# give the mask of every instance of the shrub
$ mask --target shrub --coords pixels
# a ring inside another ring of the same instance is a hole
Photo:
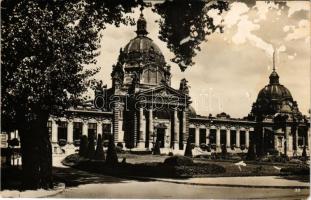
[[[103,148],[102,139],[102,137],[99,133],[98,135],[96,149],[94,157],[95,160],[105,160],[105,156]]]
[[[285,167],[280,170],[281,173],[284,173],[290,175],[310,175],[310,169],[308,165],[297,165],[299,166],[295,166]]]
[[[248,160],[256,160],[256,146],[252,143],[251,143],[248,149],[247,155],[246,158]]]
[[[14,139],[8,140],[8,145],[13,147],[14,146],[19,146],[19,140],[16,138],[12,138]]]
[[[80,140],[74,140],[73,143],[75,147],[76,147],[80,146],[81,142]]]
[[[169,156],[173,156],[174,155],[173,152],[169,152],[168,155]]]
[[[184,156],[191,157],[193,156],[192,151],[192,146],[190,141],[190,137],[188,137],[185,151]]]
[[[164,164],[166,165],[173,166],[189,166],[194,165],[194,163],[192,159],[188,157],[184,156],[178,156],[180,155],[176,156],[169,157],[164,160]]]
[[[304,145],[302,153],[302,158],[306,160],[307,158],[306,145]]]
[[[242,151],[245,150],[245,145],[241,145],[240,148]]]
[[[88,147],[87,154],[87,158],[92,159],[94,158],[95,152],[95,148],[94,141],[95,139],[93,134],[90,134],[88,140]]]
[[[153,154],[156,155],[160,155],[160,144],[158,140],[157,139],[155,145],[153,149]]]
[[[67,144],[67,140],[65,139],[59,139],[58,142],[59,146],[63,147],[64,146]]]
[[[118,142],[117,145],[117,147],[121,147],[119,148],[123,149],[123,143],[122,142]]]
[[[109,135],[109,140],[107,152],[106,163],[110,165],[116,165],[118,163],[118,159],[116,150],[112,135]]]
[[[200,147],[202,150],[206,150],[207,146],[205,143],[201,143],[200,146]]]
[[[228,154],[226,145],[222,145],[221,150],[221,155],[223,159],[227,159],[228,158]]]
[[[87,157],[88,141],[87,137],[88,136],[84,135],[80,137],[80,141],[79,154],[80,156],[85,158]]]

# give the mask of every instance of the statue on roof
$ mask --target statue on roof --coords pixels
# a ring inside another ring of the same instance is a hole
[[[190,86],[189,87],[188,82],[184,77],[180,82],[180,86],[179,90],[183,93],[185,94],[189,94],[189,90]]]

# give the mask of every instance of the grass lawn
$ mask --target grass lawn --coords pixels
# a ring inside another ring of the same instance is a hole
[[[195,163],[203,163],[216,164],[221,166],[226,169],[226,173],[216,174],[210,174],[207,176],[264,176],[277,175],[281,175],[280,168],[287,166],[293,166],[293,164],[277,163],[267,163],[245,162],[247,166],[238,166],[234,164],[239,161],[215,160],[209,160],[201,158],[193,158]],[[124,158],[126,158],[126,162],[134,164],[143,163],[148,163],[159,162],[163,163],[165,159],[170,156],[164,155],[137,155],[129,153],[120,153],[118,155],[120,162]]]

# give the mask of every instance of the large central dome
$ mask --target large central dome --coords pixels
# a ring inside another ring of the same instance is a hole
[[[162,55],[162,53],[159,47],[149,38],[145,36],[138,36],[133,39],[124,47],[124,53],[128,53],[126,54],[133,53],[149,53],[147,52],[153,53],[151,52],[158,54],[158,55]]]
[[[124,48],[122,52],[123,58],[124,58],[124,62],[127,63],[126,67],[146,66],[146,64],[151,63],[157,63],[157,65],[162,66],[166,65],[165,64],[165,60],[163,55],[160,49],[153,41],[153,40],[148,37],[147,36],[148,33],[146,29],[147,23],[145,19],[141,13],[140,17],[137,22],[137,36],[129,41],[129,42]]]

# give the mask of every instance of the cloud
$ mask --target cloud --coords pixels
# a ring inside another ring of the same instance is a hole
[[[256,0],[256,4],[253,8],[257,10],[257,14],[258,18],[257,17],[256,22],[259,22],[261,20],[265,20],[266,18],[266,14],[268,13],[269,9],[275,8],[276,9],[278,8],[277,4],[276,4],[273,2],[257,1]],[[280,12],[279,16],[281,14]]]
[[[236,24],[240,19],[242,14],[247,13],[249,10],[249,8],[245,3],[235,2],[231,4],[230,3],[230,8],[226,15],[225,14],[224,23],[226,26],[226,27],[230,28]]]
[[[284,27],[283,31],[287,32],[291,31],[285,38],[285,40],[289,41],[291,40],[295,40],[303,38],[307,38],[309,36],[310,32],[310,22],[307,20],[304,19],[299,21],[298,26]]]
[[[273,52],[273,46],[270,44],[264,41],[263,39],[252,33],[252,31],[258,30],[260,27],[260,25],[254,23],[249,20],[247,16],[243,16],[240,20],[240,21],[237,25],[238,29],[235,35],[233,35],[232,40],[235,44],[243,44],[247,42],[249,42],[254,46],[265,51],[269,56],[272,56]]]
[[[289,8],[288,13],[288,17],[291,17],[295,12],[302,11],[302,10],[309,11],[310,7],[310,2],[308,1],[287,1],[287,5]]]

